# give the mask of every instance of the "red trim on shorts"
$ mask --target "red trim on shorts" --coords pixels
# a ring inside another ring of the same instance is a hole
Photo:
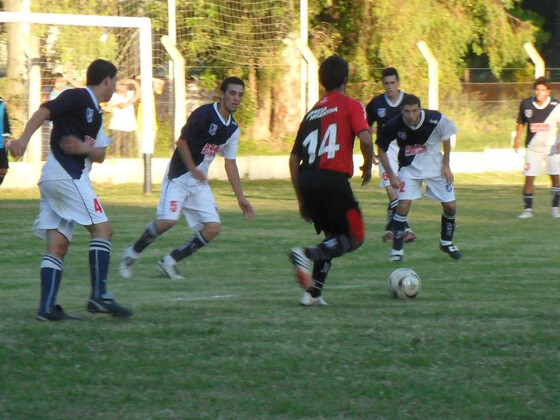
[[[353,208],[347,211],[347,219],[349,227],[350,236],[355,239],[359,241],[363,241],[365,237],[365,228],[364,224],[363,219],[360,212],[357,208]]]

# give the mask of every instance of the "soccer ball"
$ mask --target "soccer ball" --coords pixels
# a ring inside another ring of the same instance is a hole
[[[413,270],[406,268],[400,268],[393,271],[388,278],[388,290],[391,297],[403,299],[412,299],[416,297],[419,291],[421,282],[419,277]]]

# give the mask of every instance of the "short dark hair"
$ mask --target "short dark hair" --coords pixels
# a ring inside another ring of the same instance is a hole
[[[395,76],[398,81],[399,79],[399,75],[397,70],[393,67],[389,67],[382,70],[382,78],[384,78],[390,76]]]
[[[417,105],[420,107],[421,107],[421,103],[420,99],[416,96],[411,94],[406,94],[403,99],[401,105],[402,106],[404,107],[406,105]]]
[[[533,86],[534,90],[537,86],[538,85],[543,85],[547,87],[547,89],[550,89],[550,83],[548,79],[546,77],[542,76],[542,77],[537,78],[533,84]]]
[[[221,91],[226,92],[230,84],[239,85],[241,85],[244,90],[245,86],[244,81],[239,78],[234,76],[232,76],[225,78],[222,82],[220,88]]]
[[[319,78],[320,82],[327,91],[331,91],[342,86],[348,82],[349,70],[349,66],[348,62],[338,55],[332,55],[324,60],[321,64],[319,70]]]
[[[112,63],[108,61],[100,59],[92,61],[88,67],[86,77],[86,86],[95,86],[101,84],[103,80],[107,77],[113,78],[117,75],[117,70],[116,66]]]

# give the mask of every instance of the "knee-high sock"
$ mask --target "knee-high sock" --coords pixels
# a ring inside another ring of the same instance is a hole
[[[91,239],[89,246],[89,258],[91,282],[91,299],[98,299],[107,292],[107,288],[106,284],[110,260],[111,242],[104,239]]]
[[[140,253],[153,242],[160,235],[157,231],[156,226],[154,220],[153,222],[148,223],[145,230],[140,238],[137,240],[133,246],[133,250],[137,253]]]
[[[533,206],[533,195],[532,193],[530,194],[523,193],[523,197],[524,207],[526,209],[531,209]]]
[[[44,254],[41,265],[41,295],[40,300],[39,313],[43,314],[51,312],[56,303],[57,295],[61,281],[64,263],[61,259],[49,254]]]
[[[312,277],[314,281],[314,286],[307,291],[315,298],[320,296],[323,288],[326,281],[327,276],[332,264],[330,259],[323,261],[314,261],[313,266],[313,273]]]
[[[451,243],[453,239],[453,236],[455,228],[455,215],[449,215],[444,212],[441,219],[441,242],[447,242]]]
[[[208,243],[204,238],[201,232],[196,232],[186,241],[170,253],[170,256],[177,262],[191,255],[197,251]]]
[[[393,220],[392,228],[393,236],[393,249],[399,251],[403,249],[404,243],[404,237],[405,231],[407,224],[407,216],[405,216],[395,213]]]
[[[313,247],[309,247],[305,249],[305,253],[312,261],[325,261],[342,255],[351,250],[351,245],[349,237],[346,235],[338,235],[338,236],[326,239],[318,245]]]
[[[393,217],[396,211],[396,209],[398,205],[398,199],[396,199],[389,202],[387,210],[387,221],[385,229],[387,231],[391,231],[392,229],[392,223]]]
[[[551,207],[559,207],[560,197],[560,187],[553,187],[551,188],[552,202]]]

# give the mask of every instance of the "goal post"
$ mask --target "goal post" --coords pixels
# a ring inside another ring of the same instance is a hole
[[[154,100],[152,84],[152,47],[151,20],[146,17],[133,17],[59,14],[43,13],[11,12],[0,12],[0,23],[17,23],[38,24],[58,26],[74,26],[116,28],[130,28],[139,30],[140,58],[140,71],[142,80],[141,87],[142,113],[141,117],[143,126],[141,142],[143,156],[149,160],[154,153],[155,131]],[[34,158],[30,163],[36,163],[40,161],[40,154],[35,151],[41,147],[39,140],[33,140],[30,146],[29,154]],[[40,93],[31,91],[31,87],[40,85],[40,80],[30,80],[27,94],[30,99],[30,103],[35,105],[37,101],[35,97]],[[145,172],[144,177],[149,180],[144,184],[151,187],[151,174]],[[41,77],[35,72],[30,72],[27,77],[32,78]],[[27,56],[28,60],[32,63],[35,57]],[[29,108],[30,114],[37,109]]]

